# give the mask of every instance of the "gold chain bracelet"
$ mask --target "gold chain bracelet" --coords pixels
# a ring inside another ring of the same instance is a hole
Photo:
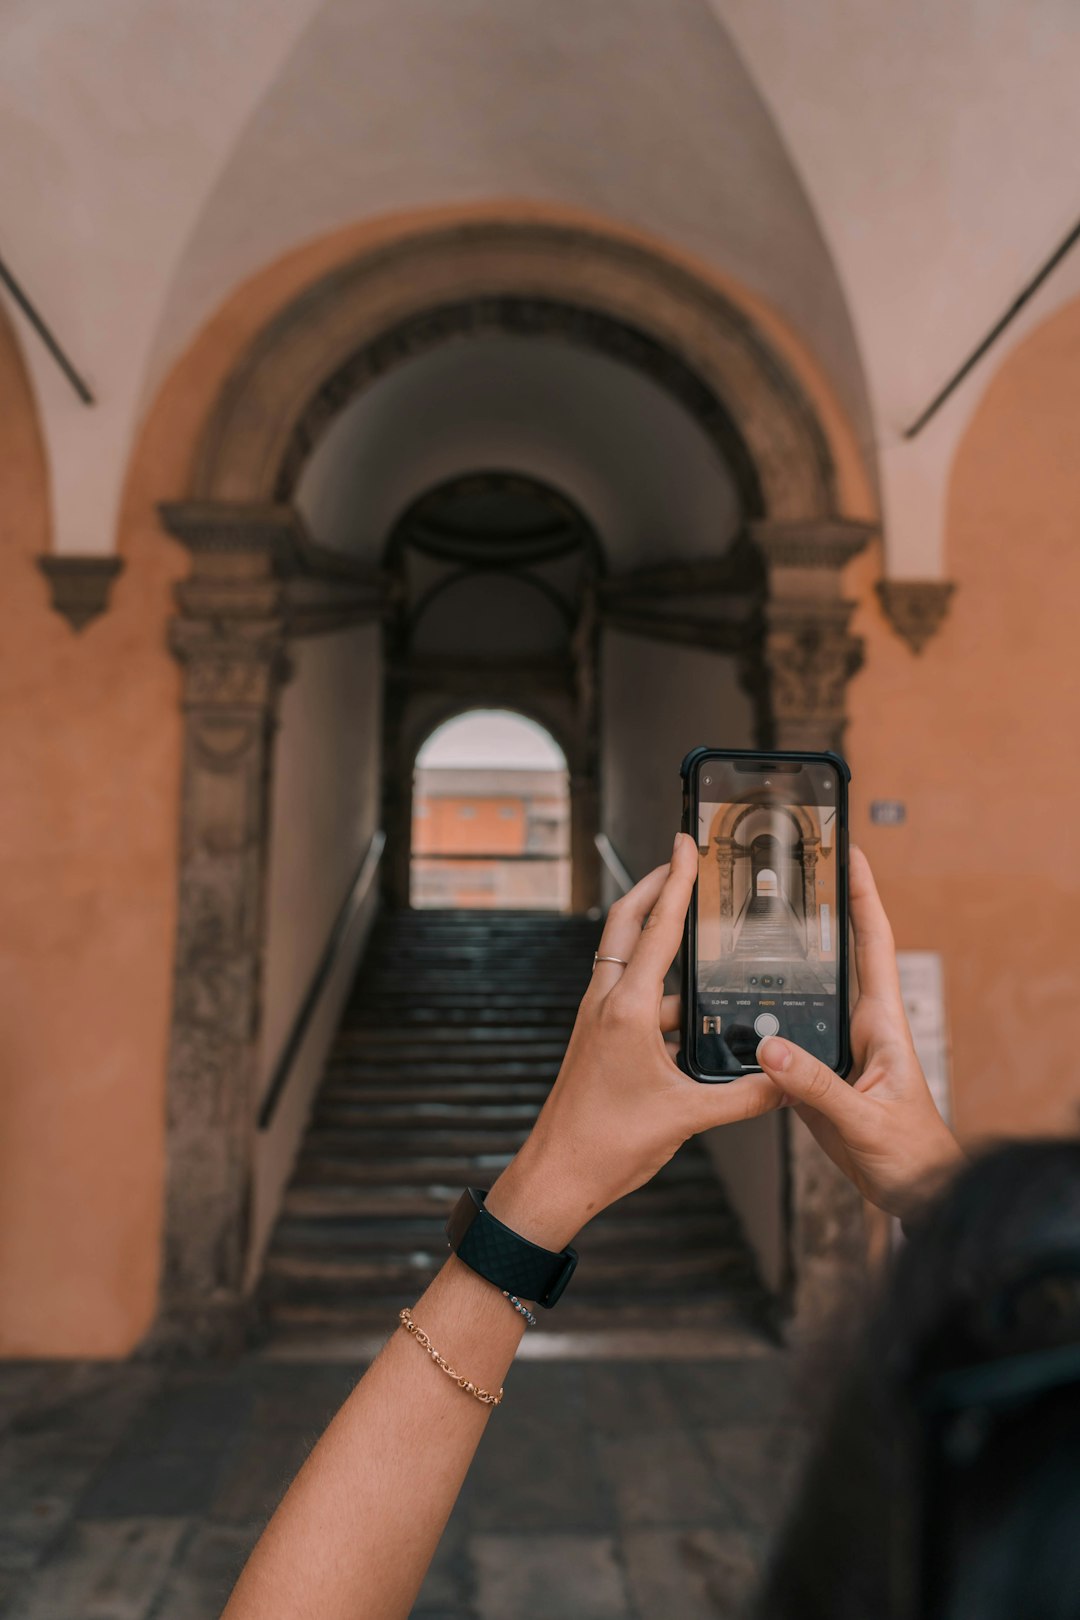
[[[504,1391],[501,1387],[496,1395],[481,1389],[450,1366],[435,1348],[427,1334],[414,1322],[409,1307],[403,1307],[399,1314],[399,1322],[417,1341],[439,1368],[458,1384],[460,1388],[485,1405],[496,1406],[502,1402]]]

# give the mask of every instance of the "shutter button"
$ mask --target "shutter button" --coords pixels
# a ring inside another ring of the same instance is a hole
[[[770,1013],[763,1013],[755,1020],[754,1029],[758,1037],[765,1038],[778,1034],[780,1026],[778,1018]]]

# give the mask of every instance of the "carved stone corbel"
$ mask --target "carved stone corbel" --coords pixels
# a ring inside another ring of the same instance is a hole
[[[107,609],[112,586],[124,566],[122,559],[115,556],[89,555],[66,555],[47,553],[36,558],[37,565],[49,583],[52,608],[65,617],[78,632]]]
[[[877,581],[876,590],[887,618],[895,631],[905,640],[915,653],[920,653],[927,642],[936,634],[944,620],[956,587],[953,582],[941,580],[885,580]]]

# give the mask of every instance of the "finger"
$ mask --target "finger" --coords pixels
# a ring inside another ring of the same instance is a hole
[[[860,995],[893,1003],[902,1011],[902,1003],[893,934],[868,861],[861,850],[853,846],[850,852],[849,868],[850,904],[855,943],[856,964]]]
[[[667,879],[649,913],[624,977],[629,992],[637,995],[654,994],[658,1001],[662,993],[663,980],[681,944],[684,923],[697,874],[697,851],[695,843],[688,835],[679,833],[676,839]]]
[[[679,1030],[681,1021],[681,997],[677,994],[670,994],[664,996],[661,1002],[659,1028],[666,1034]]]
[[[792,1103],[806,1105],[816,1110],[842,1131],[857,1117],[861,1106],[865,1106],[847,1084],[818,1060],[793,1043],[774,1036],[761,1041],[757,1051],[757,1060],[766,1075],[779,1087]]]
[[[663,865],[650,872],[611,907],[606,920],[597,954],[629,961],[640,938],[643,925],[662,890],[670,869],[668,865]],[[615,962],[598,962],[594,968],[590,989],[602,997],[618,982],[625,970]]]
[[[694,1133],[718,1126],[758,1117],[781,1107],[785,1098],[777,1088],[766,1076],[749,1076],[719,1084],[695,1083],[696,1095],[690,1104]]]

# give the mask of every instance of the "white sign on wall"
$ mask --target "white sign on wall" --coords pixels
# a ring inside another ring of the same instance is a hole
[[[952,1123],[952,1109],[949,1042],[945,1003],[943,966],[940,954],[932,951],[902,951],[897,953],[901,990],[916,1050],[938,1109],[948,1123]]]

